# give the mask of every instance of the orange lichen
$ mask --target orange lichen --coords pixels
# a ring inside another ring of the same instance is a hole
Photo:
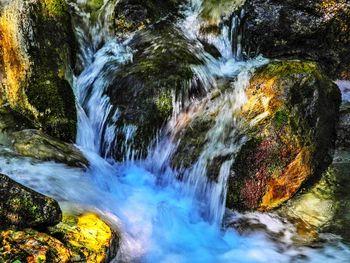
[[[300,187],[303,182],[311,175],[311,151],[309,147],[304,147],[300,152],[294,160],[294,161],[290,163],[284,172],[277,178],[272,178],[268,183],[268,188],[264,196],[263,196],[261,205],[259,210],[269,210],[279,205],[283,202],[287,200],[295,194]]]

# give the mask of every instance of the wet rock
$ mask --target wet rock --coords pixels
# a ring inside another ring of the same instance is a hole
[[[340,116],[337,131],[337,139],[336,143],[337,147],[342,148],[350,148],[350,103],[348,102],[343,104],[340,111]]]
[[[247,133],[248,139],[239,152],[233,165],[234,176],[229,180],[229,192],[227,198],[227,206],[244,209],[269,210],[276,207],[293,196],[308,179],[321,174],[331,162],[335,139],[335,127],[337,122],[340,102],[340,93],[336,85],[326,77],[322,70],[313,62],[283,61],[271,63],[260,69],[254,74],[246,91],[248,101],[242,109],[242,114],[248,123]]]
[[[58,240],[44,233],[41,233],[35,230],[29,229],[22,230],[24,231],[6,230],[0,232],[0,262],[48,262],[61,263],[70,262],[70,251]]]
[[[116,255],[119,245],[119,236],[105,223],[95,214],[90,213],[78,215],[64,215],[63,220],[59,225],[52,227],[45,233],[30,229],[26,229],[22,231],[6,230],[0,232],[0,262],[13,262],[17,261],[24,262],[82,262],[95,263],[110,262]]]
[[[349,202],[350,198],[347,189],[349,183],[350,167],[350,148],[345,149],[337,149],[331,166],[323,173],[322,177],[305,187],[298,193],[296,197],[291,200],[279,209],[278,213],[292,222],[304,233],[315,233],[330,232],[335,233],[341,236],[346,243],[350,240],[350,235],[345,231],[349,226]]]
[[[252,56],[260,53],[269,58],[287,58],[310,59],[318,61],[326,70],[326,73],[333,78],[341,76],[344,78],[349,75],[350,47],[350,2],[346,0],[327,1],[329,0],[304,0],[300,1],[286,0],[248,0],[243,8],[245,9],[244,28],[244,42],[245,50]]]
[[[116,256],[119,246],[119,237],[114,230],[113,230],[99,217],[95,214],[91,213],[87,213],[79,215],[64,215],[62,222],[49,230],[50,234],[63,242],[69,249],[71,253],[71,262],[89,262],[94,263],[105,262],[109,262]]]
[[[200,96],[203,92],[203,88],[200,80],[192,70],[192,66],[201,65],[201,60],[195,55],[193,49],[195,48],[183,35],[179,30],[166,23],[157,25],[154,29],[141,31],[134,37],[130,44],[131,48],[136,51],[133,55],[133,61],[124,65],[114,73],[112,84],[108,89],[108,94],[112,103],[118,110],[118,117],[114,124],[120,128],[116,130],[117,137],[116,140],[127,144],[141,156],[145,155],[150,142],[154,139],[160,129],[172,114],[173,108],[173,100],[184,102],[194,96]],[[116,145],[114,153],[117,159],[123,158],[127,149],[120,143]]]
[[[205,174],[212,181],[218,181],[222,169],[225,163],[232,161],[229,179],[226,203],[227,207],[242,210],[258,210],[265,211],[275,208],[293,196],[308,179],[321,174],[331,163],[335,140],[335,128],[337,121],[340,102],[340,93],[336,85],[329,79],[325,75],[318,65],[312,62],[306,62],[287,60],[271,62],[255,71],[247,83],[238,81],[239,85],[246,85],[245,96],[239,93],[239,88],[231,85],[224,85],[222,89],[212,93],[191,111],[179,115],[175,129],[175,138],[174,142],[178,142],[177,147],[172,157],[172,166],[180,171],[199,165],[205,170]],[[241,78],[247,79],[244,73]]]
[[[155,23],[166,17],[176,14],[179,9],[180,4],[184,2],[183,0],[157,0],[153,1],[145,0],[121,0],[116,4],[115,11],[116,16],[115,19],[115,25],[117,29],[117,33],[129,33]]]
[[[60,163],[64,163],[71,166],[82,167],[88,167],[88,162],[81,152],[74,145],[61,141],[43,133],[40,131],[32,129],[28,129],[12,133],[10,137],[12,138],[12,145],[15,151],[19,154],[23,156],[31,157],[35,158],[39,160],[50,161],[55,161]]]
[[[0,132],[3,133],[10,133],[16,131],[21,131],[19,130],[34,128],[34,124],[28,119],[20,113],[15,111],[9,107],[3,106],[5,107],[0,108]]]
[[[40,227],[51,226],[57,224],[61,221],[62,214],[58,203],[54,200],[31,190],[17,183],[8,177],[0,174],[0,213],[1,229],[11,226],[22,228],[27,227]]]
[[[75,99],[69,83],[65,78],[69,75],[73,57],[75,41],[65,0],[47,0],[43,1],[33,0],[23,1],[16,0],[1,4],[0,13],[0,83],[1,94],[0,99],[0,105],[7,103],[13,109],[32,121],[46,132],[55,137],[68,141],[74,140],[76,129],[76,118]]]

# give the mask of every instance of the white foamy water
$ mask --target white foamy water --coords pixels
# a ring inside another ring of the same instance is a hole
[[[346,80],[337,80],[336,83],[338,86],[342,94],[342,100],[350,102],[350,81]]]

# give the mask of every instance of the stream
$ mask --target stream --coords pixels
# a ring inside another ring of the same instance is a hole
[[[91,164],[86,170],[70,167],[52,162],[40,162],[26,158],[14,157],[5,153],[0,158],[1,172],[30,187],[59,201],[64,210],[89,209],[97,212],[121,232],[121,242],[119,252],[115,262],[189,262],[193,263],[234,262],[240,263],[259,262],[350,262],[350,250],[338,235],[322,233],[322,241],[314,244],[304,243],[295,226],[274,212],[269,213],[249,212],[243,214],[225,209],[227,185],[232,160],[227,160],[221,165],[218,181],[209,181],[205,175],[208,161],[224,152],[234,156],[245,139],[240,130],[239,111],[246,101],[244,90],[254,69],[269,61],[261,57],[250,60],[242,60],[241,36],[237,29],[237,17],[233,17],[228,24],[224,24],[219,35],[200,35],[199,16],[202,4],[201,0],[192,0],[188,6],[183,8],[182,18],[173,25],[191,43],[192,51],[205,64],[192,66],[195,77],[207,93],[203,98],[185,97],[180,99],[173,95],[173,113],[171,118],[148,147],[148,155],[144,157],[134,150],[133,143],[136,127],[132,125],[116,127],[114,123],[120,116],[118,108],[114,107],[106,92],[116,72],[124,65],[133,62],[132,35],[122,40],[113,38],[108,26],[109,10],[112,1],[106,1],[97,21],[92,22],[88,14],[84,12],[84,1],[80,0],[75,4],[71,3],[74,14],[75,33],[79,41],[79,57],[83,71],[73,78],[74,91],[77,98],[78,127],[76,144]],[[201,106],[204,100],[210,110],[218,112],[215,124],[208,133],[208,141],[197,162],[183,173],[182,180],[178,180],[178,172],[171,168],[170,159],[178,144],[176,135],[185,120],[204,110]],[[208,98],[216,88],[219,79],[230,79],[233,88],[220,103],[211,102]],[[220,52],[220,56],[214,57],[205,50],[199,38],[204,38]],[[113,149],[117,143],[122,148],[123,161],[113,160]],[[120,141],[117,132],[123,134],[124,141]],[[224,142],[230,137],[230,147]]]

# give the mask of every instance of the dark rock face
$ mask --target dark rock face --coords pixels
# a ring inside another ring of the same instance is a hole
[[[61,221],[62,215],[60,208],[57,202],[50,198],[33,191],[19,184],[8,177],[0,174],[0,214],[1,228],[5,228],[11,226],[15,226],[20,228],[31,227],[43,227],[56,225]]]
[[[0,132],[7,133],[12,133],[12,132],[30,128],[34,128],[34,124],[31,121],[21,114],[15,111],[9,107],[2,107],[4,108],[0,108]]]
[[[350,2],[346,0],[326,1],[328,0],[304,0],[300,1],[286,0],[248,0],[244,6],[245,16],[243,20],[245,49],[251,56],[260,53],[269,58],[287,58],[310,59],[318,61],[329,76],[333,78],[340,77],[344,78],[349,77],[350,59]]]
[[[117,3],[115,10],[115,24],[117,29],[117,33],[124,33],[131,32],[137,29],[140,29],[146,26],[154,23],[165,17],[170,15],[175,14],[183,0],[158,0],[152,1],[146,0],[122,0]]]
[[[130,44],[131,48],[136,51],[133,55],[133,61],[123,66],[114,73],[112,84],[108,89],[108,94],[113,105],[118,108],[119,116],[117,121],[115,122],[116,126],[122,128],[117,130],[117,138],[118,142],[127,141],[123,127],[127,126],[131,127],[135,127],[135,132],[129,142],[143,157],[146,154],[148,145],[172,114],[173,108],[173,98],[185,101],[192,96],[199,96],[203,91],[200,81],[196,78],[191,66],[198,65],[202,63],[199,58],[192,53],[194,48],[178,29],[172,27],[172,25],[166,22],[154,26],[153,30],[143,30],[136,34]],[[121,144],[116,146],[114,154],[118,160],[125,154]],[[163,53],[159,50],[167,50]]]
[[[82,167],[87,167],[88,162],[80,151],[73,145],[59,140],[45,134],[37,130],[32,130],[24,130],[12,133],[9,138],[12,138],[12,145],[16,152],[22,156],[26,156],[35,158],[40,160],[49,161],[55,161],[60,163],[64,163],[71,166]]]
[[[38,1],[19,1],[15,0],[1,7],[0,14],[0,47],[1,93],[0,100],[1,104],[9,103],[11,107],[31,120],[49,134],[66,141],[74,141],[76,132],[76,112],[74,95],[66,76],[69,72],[74,56],[74,48],[75,42],[66,3],[62,0]]]

